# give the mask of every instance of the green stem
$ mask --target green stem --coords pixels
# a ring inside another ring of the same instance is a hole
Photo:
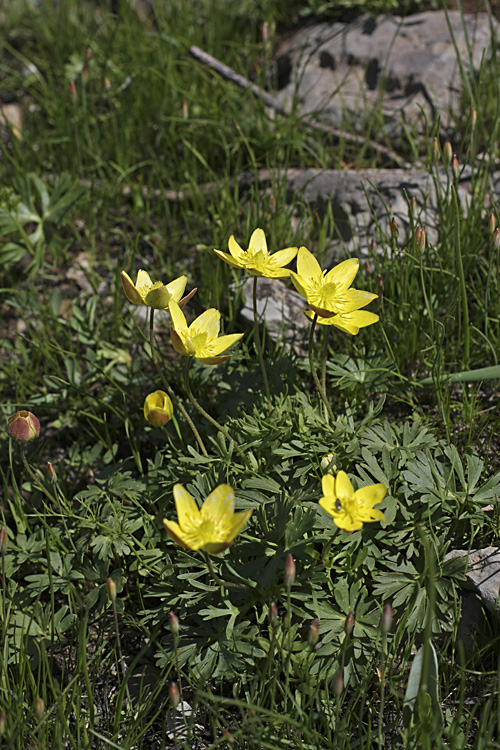
[[[221,579],[215,570],[213,566],[212,562],[208,553],[202,550],[209,572],[216,584],[222,587],[244,590],[249,590],[250,587],[234,582],[229,582]]]
[[[262,344],[261,344],[259,327],[257,309],[257,283],[258,277],[254,275],[253,290],[253,310],[254,332],[254,337],[262,374],[263,378],[265,391],[268,403],[269,413],[272,410],[271,397],[269,385],[263,354]]]
[[[56,497],[54,497],[50,491],[45,488],[33,470],[30,466],[27,460],[25,453],[25,445],[21,443],[21,456],[23,464],[25,468],[29,475],[35,483],[37,488],[46,495],[46,496],[60,511],[60,505]]]
[[[464,356],[463,361],[464,369],[468,369],[470,354],[470,342],[469,315],[465,277],[461,248],[460,235],[460,214],[457,194],[455,185],[451,185],[451,189],[454,208],[455,228],[455,252],[460,285],[461,298],[462,302],[463,331],[464,337]]]
[[[157,371],[157,373],[165,389],[169,396],[182,413],[193,433],[203,456],[208,457],[208,453],[201,437],[194,423],[182,403],[178,398],[166,379],[157,358],[154,337],[154,308],[151,307],[149,327],[151,353],[152,359]]]
[[[207,412],[203,408],[196,399],[193,394],[191,389],[189,372],[191,363],[191,357],[186,357],[184,369],[184,376],[185,386],[188,397],[199,413],[213,425],[228,441],[233,443],[236,450],[240,456],[244,464],[248,468],[250,468],[248,461],[243,452],[225,428]]]
[[[322,362],[321,373],[321,384],[323,392],[326,394],[326,367],[328,355],[328,339],[329,327],[324,325],[323,330],[324,339],[323,344]],[[326,423],[329,424],[329,415],[326,407],[324,414]]]
[[[324,404],[326,411],[333,423],[336,420],[330,405],[327,399],[326,394],[322,387],[315,368],[313,356],[314,336],[314,332],[318,316],[315,312],[310,329],[308,350],[310,367],[311,373],[317,390]]]

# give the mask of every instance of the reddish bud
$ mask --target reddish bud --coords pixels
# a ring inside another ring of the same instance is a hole
[[[70,81],[69,86],[69,91],[70,97],[74,100],[75,100],[77,96],[77,92],[76,87],[74,81]]]
[[[269,606],[269,621],[271,626],[274,627],[276,623],[278,616],[278,611],[277,606],[275,602],[271,602]]]
[[[434,161],[437,161],[439,157],[439,145],[438,138],[434,137],[432,145],[432,156]]]
[[[103,81],[104,86],[106,90],[109,90],[111,88],[111,84],[110,79],[106,76],[104,76]]]
[[[178,635],[179,631],[179,623],[178,619],[176,615],[173,611],[170,611],[168,616],[170,629],[173,635]]]
[[[425,227],[417,227],[415,230],[415,234],[414,238],[415,242],[415,247],[418,252],[421,253],[424,251],[426,242],[426,232]]]
[[[477,109],[475,108],[473,108],[471,112],[471,129],[474,130],[476,126],[477,118]]]
[[[443,160],[445,165],[448,166],[452,158],[453,154],[451,143],[448,141],[446,141],[443,147]]]
[[[372,237],[370,244],[370,246],[372,254],[375,254],[376,252],[377,247],[377,243],[375,239],[373,238]]]
[[[35,415],[28,411],[22,411],[17,412],[8,419],[8,428],[7,430],[10,437],[21,442],[28,442],[38,437],[40,432],[40,424]]]
[[[354,614],[351,612],[349,612],[346,618],[345,625],[345,631],[347,635],[351,635],[352,632],[354,627],[355,621]]]
[[[496,229],[496,230],[493,235],[493,243],[496,249],[500,249],[500,228]]]
[[[182,115],[184,119],[188,119],[189,112],[188,109],[188,104],[186,100],[183,100],[182,107]]]
[[[384,607],[381,620],[381,628],[384,633],[388,633],[391,628],[393,616],[393,611],[391,605],[388,604]]]
[[[371,268],[370,264],[368,260],[365,260],[364,267],[365,271],[365,275],[369,278],[372,274]]]
[[[319,619],[314,619],[311,623],[309,630],[308,639],[309,646],[312,648],[317,644],[319,636]]]
[[[172,681],[169,688],[169,696],[171,704],[174,709],[179,705],[180,699],[180,695],[178,687],[176,683]]]
[[[391,233],[393,238],[397,239],[399,235],[399,232],[397,224],[394,217],[393,217],[391,221]]]
[[[227,729],[223,728],[223,732],[225,740],[231,745],[233,745],[235,743],[235,739],[234,738],[229,732]]]
[[[489,218],[488,225],[488,231],[490,235],[494,235],[496,228],[496,217],[494,213],[491,213]]]
[[[116,588],[116,584],[112,578],[108,577],[106,584],[108,592],[110,598],[113,603],[115,602],[117,593]]]
[[[295,562],[293,556],[289,553],[286,558],[285,565],[284,577],[284,581],[285,587],[289,590],[295,581],[296,575],[296,567]]]
[[[456,155],[453,155],[452,164],[452,171],[455,178],[456,179],[458,179],[460,171],[459,167],[459,163],[457,158]]]
[[[377,274],[377,287],[378,295],[381,300],[383,299],[384,291],[384,287],[383,278],[381,274]]]
[[[42,720],[44,716],[44,702],[42,698],[38,698],[35,703],[35,708],[34,706],[35,713],[39,721],[43,721]]]
[[[47,475],[50,481],[54,483],[57,481],[57,475],[52,463],[51,462],[47,462]]]
[[[3,713],[0,713],[0,737],[4,736],[6,727],[6,716],[5,712],[1,712]]]
[[[6,553],[8,541],[8,535],[6,530],[4,526],[0,531],[0,552],[3,556]]]

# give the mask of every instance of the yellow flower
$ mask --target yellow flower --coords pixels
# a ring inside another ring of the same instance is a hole
[[[320,316],[327,318],[337,314],[346,314],[358,310],[377,298],[377,294],[350,288],[359,268],[359,259],[349,259],[342,262],[329,271],[322,270],[317,260],[305,247],[301,247],[298,252],[297,259],[297,272],[290,272],[290,277],[297,290],[306,300],[313,311]]]
[[[349,313],[343,313],[335,315],[331,317],[322,317],[318,316],[317,323],[321,325],[332,325],[350,334],[355,335],[359,333],[360,328],[368,326],[379,321],[379,315],[363,310],[356,310]],[[315,314],[311,311],[305,311],[306,316],[312,319]]]
[[[290,270],[283,268],[297,255],[297,247],[290,247],[270,254],[268,250],[264,230],[256,229],[251,236],[248,248],[245,252],[235,240],[232,235],[228,242],[229,254],[216,249],[213,250],[220,258],[233,267],[246,269],[252,275],[273,278],[286,277],[290,276]]]
[[[184,315],[178,304],[172,302],[169,307],[172,325],[171,330],[171,338],[175,351],[185,356],[193,356],[204,364],[215,365],[229,358],[231,355],[220,356],[224,351],[241,338],[244,334],[235,334],[218,336],[220,328],[220,312],[214,308],[206,310],[188,326]]]
[[[173,416],[173,405],[169,396],[164,391],[158,390],[146,396],[144,404],[144,417],[149,423],[156,427],[160,427],[167,423]]]
[[[174,542],[185,548],[193,550],[204,550],[211,554],[217,554],[230,546],[236,536],[243,528],[252,514],[252,510],[234,514],[234,491],[230,486],[222,484],[215,488],[205,500],[200,511],[193,498],[182,485],[176,484],[173,491],[178,519],[178,523],[164,519],[163,523],[168,534]]]
[[[182,306],[192,297],[196,290],[192,290],[187,296],[181,299],[188,279],[184,276],[179,277],[165,286],[162,282],[157,282],[153,283],[148,273],[143,270],[139,270],[135,284],[132,281],[128,274],[124,271],[121,272],[121,279],[124,292],[128,300],[132,303],[138,305],[145,305],[155,309],[164,310],[168,308],[169,303],[173,300]]]
[[[387,487],[383,484],[376,484],[363,487],[355,491],[350,480],[344,471],[339,471],[336,477],[330,474],[324,475],[322,479],[322,488],[324,496],[319,500],[321,507],[332,516],[335,523],[339,528],[349,532],[361,529],[364,523],[385,520],[384,513],[373,507],[383,500],[387,492]]]

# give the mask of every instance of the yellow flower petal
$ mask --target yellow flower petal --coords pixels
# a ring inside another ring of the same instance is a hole
[[[219,250],[214,249],[215,254],[231,266],[235,268],[242,268],[242,264],[237,261],[229,254]]]
[[[228,532],[229,536],[233,539],[237,536],[246,524],[253,513],[252,509],[246,511],[234,514],[234,519],[230,527]]]
[[[335,496],[335,477],[331,474],[325,474],[322,478],[322,488],[324,496]]]
[[[182,530],[179,525],[175,522],[169,521],[167,519],[163,519],[163,524],[167,533],[174,542],[180,546],[184,548],[189,548],[189,545],[183,540],[184,534]]]
[[[243,337],[243,333],[238,334],[230,334],[218,337],[211,346],[211,349],[214,355],[219,355]]]
[[[204,503],[201,512],[202,519],[232,516],[234,513],[234,502],[235,498],[233,489],[226,484],[222,484],[217,487],[209,494]]]
[[[249,244],[248,251],[253,254],[256,253],[261,252],[267,255],[269,254],[267,246],[267,243],[264,231],[259,228],[252,233]]]
[[[171,319],[172,327],[174,329],[178,332],[180,331],[187,330],[187,322],[183,312],[179,306],[176,302],[172,300],[169,305],[169,311]]]
[[[175,502],[178,519],[180,527],[185,531],[191,530],[193,525],[200,522],[200,512],[195,501],[187,490],[181,484],[176,484],[173,489],[173,493]]]
[[[335,480],[335,493],[337,497],[341,500],[347,498],[351,498],[354,494],[354,490],[351,482],[349,478],[345,472],[341,470],[338,473]]]
[[[187,282],[187,276],[181,276],[176,279],[167,285],[167,289],[171,297],[175,302],[179,303],[184,293]]]
[[[231,256],[235,260],[239,267],[245,267],[245,253],[238,243],[236,241],[232,234],[228,242],[228,246]]]
[[[200,333],[205,332],[207,335],[207,340],[215,339],[218,335],[220,328],[220,320],[221,314],[216,308],[210,308],[204,312],[194,320],[189,327],[190,336],[193,333]]]
[[[387,494],[387,488],[384,484],[380,483],[363,487],[357,490],[354,494],[355,499],[361,502],[361,503],[373,506],[381,502]]]
[[[129,275],[125,271],[121,271],[121,275],[122,287],[127,298],[132,304],[141,305],[145,304],[141,296],[135,287]]]
[[[344,261],[337,265],[325,275],[325,283],[333,283],[339,285],[339,287],[346,289],[351,285],[359,269],[359,260],[356,258],[352,258]]]
[[[317,260],[308,249],[303,246],[299,248],[297,256],[297,275],[310,282],[314,282],[322,278],[323,276],[321,268]]]
[[[146,290],[150,288],[153,284],[152,280],[147,272],[141,269],[138,272],[135,285],[139,290],[143,289]]]

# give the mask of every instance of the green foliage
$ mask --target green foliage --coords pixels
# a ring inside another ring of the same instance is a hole
[[[337,335],[317,348],[326,354],[325,383],[332,419],[315,392],[308,360],[264,336],[271,405],[269,409],[251,333],[223,366],[192,365],[190,388],[227,433],[217,432],[189,400],[180,364],[170,345],[167,315],[155,315],[155,364],[144,309],[126,304],[119,282],[119,270],[147,269],[155,281],[187,274],[189,288],[200,286],[186,313],[194,317],[209,305],[221,308],[224,333],[241,332],[241,273],[215,261],[211,248],[225,249],[231,233],[244,245],[257,225],[264,228],[271,248],[307,244],[321,257],[334,224],[288,194],[286,169],[377,165],[377,161],[317,132],[313,137],[295,113],[270,119],[264,107],[187,56],[189,45],[196,43],[263,86],[272,49],[261,43],[263,22],[285,21],[296,15],[392,11],[392,0],[228,3],[157,3],[142,15],[128,2],[97,8],[68,0],[46,8],[5,9],[3,89],[21,93],[26,112],[22,137],[3,149],[4,186],[0,192],[2,320],[0,384],[5,419],[18,408],[35,410],[42,424],[42,435],[22,452],[1,434],[2,522],[8,536],[0,551],[1,578],[0,745],[15,748],[167,747],[226,746],[253,748],[420,748],[487,748],[497,741],[499,696],[495,622],[486,648],[465,665],[455,644],[467,558],[447,558],[449,551],[498,545],[500,479],[495,381],[500,340],[500,254],[487,232],[484,209],[497,128],[498,68],[494,55],[468,83],[462,112],[455,113],[462,160],[471,162],[471,205],[456,207],[453,182],[431,159],[431,122],[427,141],[408,142],[408,150],[427,159],[440,206],[435,243],[416,249],[417,215],[397,243],[378,227],[377,248],[358,286],[384,294],[378,304],[380,323],[354,337]],[[227,551],[207,562],[202,553],[178,547],[164,534],[162,519],[176,520],[172,487],[183,483],[199,506],[218,483],[234,486],[237,511],[253,509],[252,519]],[[355,489],[382,482],[389,490],[381,505],[386,519],[348,534],[318,504],[324,470],[348,472]],[[144,397],[167,382],[176,396],[174,418],[160,431],[142,417]],[[175,730],[168,690],[175,681],[184,699]],[[296,577],[289,589],[282,578],[289,554],[296,560]],[[394,617],[391,633],[381,627],[382,611],[390,603]],[[473,104],[484,115],[471,135],[469,111]],[[179,617],[179,633],[171,626],[170,611]]]

